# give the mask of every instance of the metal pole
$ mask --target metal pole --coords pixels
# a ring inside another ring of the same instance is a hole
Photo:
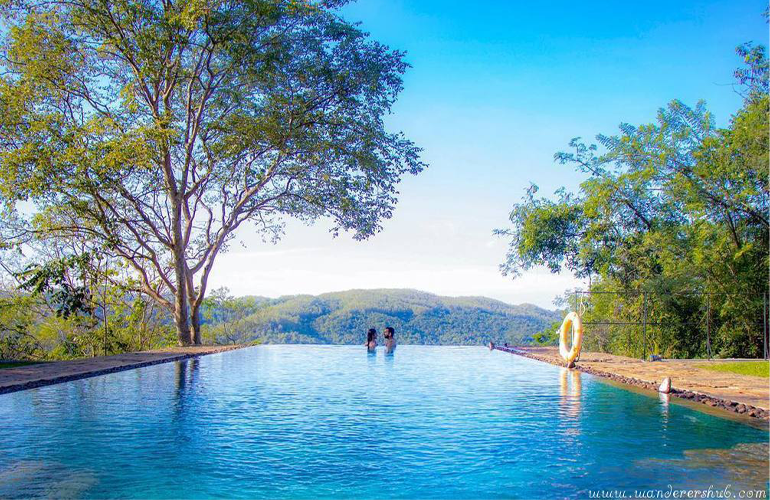
[[[707,297],[707,315],[706,319],[707,323],[707,350],[709,361],[712,357],[710,342],[710,310],[711,312],[710,303],[710,293]]]
[[[643,294],[643,353],[642,360],[646,360],[647,356],[647,338],[646,334],[647,318],[647,294],[645,291]]]
[[[637,326],[639,325],[635,321],[632,325],[629,321],[629,326],[625,328],[627,328],[627,340],[628,352],[632,354],[635,347],[635,333],[633,328],[630,328],[630,325]],[[620,297],[622,293],[618,293],[617,296]],[[622,299],[617,299],[620,300]]]

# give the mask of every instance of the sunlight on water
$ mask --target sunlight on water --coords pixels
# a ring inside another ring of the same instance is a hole
[[[368,355],[362,346],[262,346],[176,363],[159,365],[43,388],[0,396],[0,497],[115,498],[310,497],[432,498],[585,497],[592,489],[700,488],[725,486],[767,489],[767,430],[702,413],[663,399],[620,389],[595,377],[495,351],[471,347],[399,346],[393,356]]]

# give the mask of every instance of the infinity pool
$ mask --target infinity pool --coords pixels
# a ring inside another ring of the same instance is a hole
[[[367,354],[362,346],[260,346],[182,362],[165,364],[0,396],[0,497],[113,498],[340,498],[543,498],[586,497],[599,490],[702,489],[767,489],[768,431],[613,386],[597,378],[504,353],[475,347],[399,346],[393,356]]]

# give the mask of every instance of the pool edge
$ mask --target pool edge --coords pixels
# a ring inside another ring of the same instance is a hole
[[[88,378],[160,364],[178,361],[203,356],[221,353],[248,347],[251,345],[230,345],[228,346],[208,346],[188,352],[177,350],[170,350],[166,356],[163,351],[152,351],[129,353],[119,355],[102,357],[116,359],[116,364],[100,368],[88,369],[87,362],[96,358],[77,359],[79,360],[53,362],[46,368],[57,369],[51,365],[56,364],[63,368],[70,363],[83,363],[86,367],[81,371],[73,373],[42,375],[38,378],[22,378],[17,381],[12,380],[0,382],[0,395],[63,383]],[[15,370],[9,375],[28,375],[24,372],[34,371],[38,365],[30,365],[18,368],[21,373],[14,371],[18,369],[7,368],[3,370]],[[122,361],[118,358],[128,356],[143,356],[151,355],[156,357],[134,361]],[[8,371],[0,375],[8,375]]]
[[[701,392],[685,389],[676,389],[672,387],[669,395],[694,403],[700,403],[714,409],[721,410],[725,412],[768,422],[770,418],[770,411],[745,403],[725,399]],[[579,371],[627,385],[658,392],[656,383],[596,369],[578,364],[573,368]],[[555,363],[549,358],[511,347],[495,346],[493,349],[557,366],[566,366]]]

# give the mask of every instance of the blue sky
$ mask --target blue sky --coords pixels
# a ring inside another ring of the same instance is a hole
[[[549,307],[553,298],[579,283],[567,274],[553,275],[538,269],[516,280],[500,277],[497,267],[505,255],[505,241],[492,237],[492,230],[506,225],[508,212],[532,181],[547,195],[562,185],[575,190],[582,178],[567,167],[554,164],[552,156],[576,136],[591,138],[600,133],[613,133],[621,122],[636,124],[653,121],[658,108],[675,98],[692,105],[703,98],[722,127],[740,106],[740,97],[734,93],[732,72],[740,63],[733,49],[746,40],[767,45],[768,28],[761,14],[766,4],[760,1],[648,2],[562,2],[394,0],[362,0],[343,8],[344,18],[359,22],[377,40],[403,52],[412,67],[405,76],[405,89],[387,122],[391,130],[401,130],[424,150],[423,159],[431,166],[421,175],[403,180],[399,206],[382,233],[365,242],[354,242],[348,236],[332,239],[324,222],[311,227],[289,222],[285,238],[276,245],[264,243],[245,229],[238,234],[244,244],[221,256],[211,278],[212,286],[228,286],[235,295],[254,294],[270,296],[298,293],[318,293],[352,288],[409,287],[445,295],[485,295],[513,303],[528,302]]]

